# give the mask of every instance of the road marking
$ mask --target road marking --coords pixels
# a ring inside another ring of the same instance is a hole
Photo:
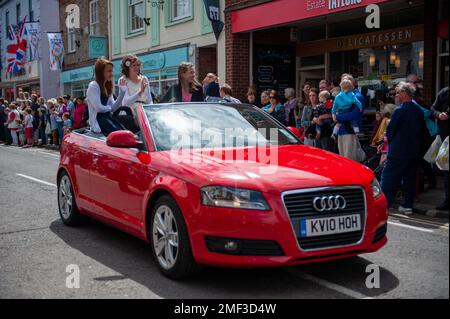
[[[388,224],[401,227],[407,228],[419,231],[430,233],[434,233],[434,231],[432,230],[420,227],[408,225],[400,223],[392,222],[393,221],[388,221]]]
[[[444,222],[440,223],[432,220],[426,219],[421,219],[403,215],[397,214],[390,214],[390,216],[395,217],[398,219],[402,219],[411,221],[423,224],[423,225],[434,226],[440,228],[447,229],[449,228],[449,224]]]
[[[309,274],[305,272],[298,269],[288,269],[288,271],[292,272],[307,280],[319,285],[338,292],[353,298],[360,299],[374,299],[371,297],[369,297],[363,294],[345,287],[339,285],[320,278]]]
[[[52,183],[47,182],[33,177],[27,175],[16,173],[17,176],[34,181],[48,186],[57,187],[57,185]]]

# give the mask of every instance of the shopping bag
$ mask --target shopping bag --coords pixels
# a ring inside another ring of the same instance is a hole
[[[47,122],[45,129],[45,133],[46,135],[50,135],[52,133],[51,126],[49,122]]]
[[[436,139],[435,139],[430,147],[424,156],[424,160],[430,163],[434,163],[438,154],[440,148],[442,144],[442,141],[439,135],[437,135]]]
[[[449,137],[447,137],[442,144],[435,159],[436,165],[440,170],[447,171],[449,170]]]

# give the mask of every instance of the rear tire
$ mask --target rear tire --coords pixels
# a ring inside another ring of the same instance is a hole
[[[149,231],[153,255],[161,272],[166,276],[172,279],[181,279],[191,276],[197,272],[199,268],[193,257],[186,225],[182,214],[176,202],[169,195],[164,195],[158,199],[152,210],[151,217],[151,223]]]
[[[65,225],[70,226],[79,226],[83,225],[87,223],[89,219],[87,216],[81,215],[77,206],[71,181],[69,176],[65,170],[59,175],[57,184],[58,188],[58,203],[59,213],[62,220]]]

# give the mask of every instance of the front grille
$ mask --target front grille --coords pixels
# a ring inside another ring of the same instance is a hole
[[[284,254],[282,249],[279,244],[275,241],[260,240],[244,239],[228,238],[218,237],[206,237],[205,240],[208,250],[212,252],[225,254],[247,256],[283,256]],[[233,251],[228,251],[224,248],[225,244],[230,241],[236,242],[238,244],[238,248]]]
[[[378,228],[374,236],[372,243],[374,244],[378,242],[384,238],[387,232],[387,224],[384,224],[384,225]]]
[[[307,250],[321,249],[342,246],[346,246],[358,243],[361,239],[364,233],[366,208],[365,198],[363,189],[356,187],[346,187],[344,188],[329,188],[318,190],[302,190],[290,192],[283,195],[283,200],[289,216],[299,244],[300,248]],[[306,218],[317,218],[341,216],[350,214],[356,214],[360,215],[361,225],[361,230],[352,232],[312,237],[300,237],[300,220]],[[332,196],[340,195],[344,197],[347,203],[346,208],[336,211],[331,211],[317,212],[313,206],[313,200],[315,197]]]

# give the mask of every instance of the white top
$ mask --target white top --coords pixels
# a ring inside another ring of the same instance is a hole
[[[33,128],[33,123],[34,119],[32,115],[31,114],[27,114],[25,117],[25,127],[28,128]]]
[[[118,81],[118,85],[120,85],[120,82],[123,78],[126,82],[126,89],[125,94],[122,105],[127,106],[133,109],[138,101],[148,105],[149,104],[153,104],[151,93],[150,85],[149,81],[147,77],[142,75],[141,80],[137,83],[132,82],[128,77],[122,76]],[[146,80],[148,84],[145,91],[141,95],[139,92],[141,88],[141,82],[142,80]]]
[[[9,123],[8,125],[8,129],[16,129],[18,126],[18,122],[17,124],[16,120],[20,120],[20,114],[18,110],[16,109],[10,111],[14,114],[14,120]],[[10,114],[9,116],[11,116]]]
[[[102,133],[96,118],[98,113],[114,112],[116,110],[122,105],[123,98],[125,93],[125,87],[119,87],[120,92],[116,101],[112,94],[108,100],[106,105],[102,105],[101,100],[101,93],[99,85],[95,80],[89,83],[86,95],[86,97],[89,113],[89,124],[92,132],[97,133]]]

